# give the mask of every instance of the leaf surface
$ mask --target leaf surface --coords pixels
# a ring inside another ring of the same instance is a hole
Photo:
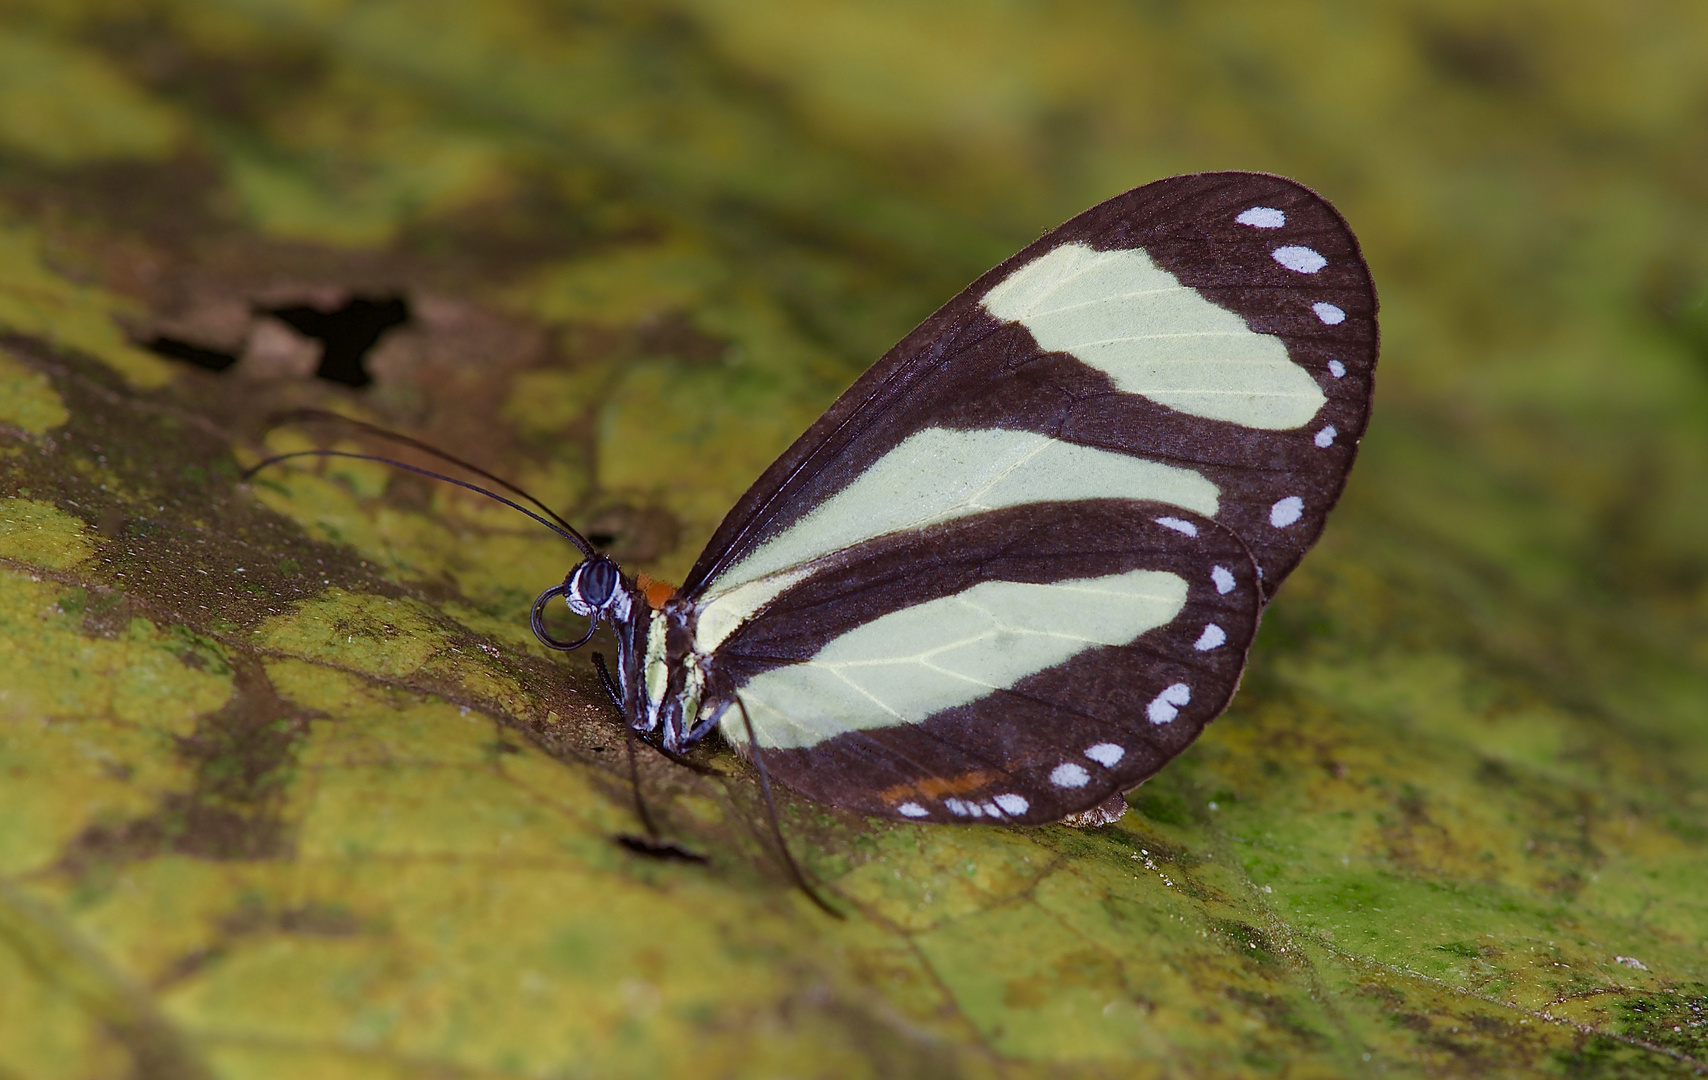
[[[60,0],[7,8],[0,53],[27,58],[0,81],[0,1077],[828,1076],[1687,1075],[1708,1065],[1708,500],[1708,226],[1701,6],[1664,2],[1640,16],[1586,3],[1369,10],[1341,5],[670,4],[167,2],[128,7]],[[299,461],[240,480],[262,455],[318,446],[381,450],[355,432],[268,416],[309,405],[397,427],[521,482],[611,546],[629,568],[676,581],[741,490],[871,359],[978,272],[1085,205],[1164,174],[1219,167],[1270,168],[1320,188],[1355,222],[1384,295],[1383,386],[1361,463],[1324,539],[1270,609],[1235,706],[1102,830],[954,828],[879,823],[784,799],[788,842],[848,918],[829,920],[789,886],[769,848],[752,773],[711,745],[688,768],[641,751],[639,792],[674,848],[642,852],[624,735],[584,660],[546,654],[526,630],[527,605],[571,564],[565,546],[502,508],[375,465]],[[408,317],[355,347],[354,321],[315,337],[313,318],[396,302]]]

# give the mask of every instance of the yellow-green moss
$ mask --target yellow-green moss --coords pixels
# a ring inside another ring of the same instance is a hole
[[[39,435],[63,424],[70,418],[64,403],[46,376],[30,369],[10,357],[0,354],[0,423],[19,428],[31,434]]]

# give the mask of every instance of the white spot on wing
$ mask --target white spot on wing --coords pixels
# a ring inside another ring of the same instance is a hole
[[[1327,425],[1317,433],[1314,439],[1315,445],[1321,448],[1326,448],[1332,445],[1338,433],[1336,428],[1332,425]]]
[[[1219,565],[1212,568],[1211,578],[1219,595],[1225,595],[1235,587],[1236,582],[1232,573],[1225,568]]]
[[[1280,337],[1253,331],[1239,314],[1212,302],[1156,264],[1142,248],[1101,251],[1068,242],[1013,271],[982,297],[981,305],[997,319],[1022,324],[1043,350],[1066,353],[1107,375],[1120,392],[1140,395],[1178,412],[1265,430],[1287,430],[1306,424],[1327,400],[1305,370],[1292,362]]]
[[[1311,248],[1302,246],[1285,246],[1274,249],[1271,256],[1281,265],[1290,270],[1306,274],[1315,274],[1327,265],[1327,259]]]
[[[1001,812],[994,802],[988,802],[980,805],[986,815],[994,818],[1003,816]]]
[[[994,801],[1001,809],[1011,816],[1018,816],[1024,814],[1029,808],[1029,801],[1019,794],[1007,793],[995,796]]]
[[[1278,209],[1266,207],[1252,207],[1238,214],[1235,220],[1241,224],[1260,229],[1271,229],[1283,227],[1286,220],[1284,212]]]
[[[1069,762],[1058,765],[1050,775],[1050,782],[1058,787],[1073,788],[1085,787],[1089,780],[1089,774],[1082,766]]]
[[[1226,642],[1226,633],[1219,625],[1211,623],[1205,626],[1200,636],[1194,644],[1195,651],[1212,651]]]
[[[1114,767],[1124,756],[1125,752],[1123,747],[1112,743],[1100,743],[1087,748],[1084,752],[1086,757],[1106,767]]]
[[[928,811],[917,803],[911,802],[901,804],[897,808],[897,812],[907,817],[914,818],[924,817],[928,815]]]
[[[1324,302],[1319,302],[1312,305],[1312,309],[1321,322],[1327,325],[1337,325],[1343,322],[1347,316],[1344,310],[1335,305]]]
[[[982,817],[983,812],[979,805],[974,802],[951,798],[944,801],[944,806],[957,816]]]
[[[1167,724],[1177,717],[1179,708],[1189,703],[1191,699],[1190,687],[1183,683],[1176,683],[1164,689],[1147,705],[1147,716],[1151,723],[1158,725]]]
[[[1155,523],[1190,537],[1195,537],[1199,534],[1196,526],[1192,523],[1176,517],[1166,516],[1155,519]]]
[[[1344,377],[1346,369],[1343,363],[1338,360],[1330,360],[1327,364],[1328,369],[1333,377],[1338,379]]]
[[[1303,499],[1298,496],[1289,496],[1278,501],[1271,507],[1270,520],[1272,526],[1278,528],[1285,528],[1297,522],[1303,515]]]

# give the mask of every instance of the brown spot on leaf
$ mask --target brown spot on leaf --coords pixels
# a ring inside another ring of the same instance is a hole
[[[1009,1008],[1035,1009],[1045,1007],[1066,989],[1083,987],[1125,996],[1125,985],[1119,965],[1108,953],[1084,949],[1061,955],[1055,959],[1048,971],[1038,974],[1009,980],[1005,983],[1003,1002]]]
[[[286,790],[291,780],[296,742],[306,730],[306,716],[277,695],[257,660],[240,654],[234,658],[235,686],[232,698],[224,707],[199,719],[194,733],[180,740],[177,751],[193,765],[195,780],[191,791],[167,795],[153,814],[126,822],[95,824],[75,838],[61,863],[76,874],[95,864],[120,863],[171,852],[227,861],[277,857],[289,851],[287,829],[281,815]]]
[[[649,318],[636,327],[634,334],[637,351],[645,355],[667,356],[674,359],[696,363],[708,363],[720,359],[730,347],[727,341],[709,335],[696,328],[684,313],[673,311]]]
[[[298,906],[275,908],[259,902],[243,904],[220,919],[218,925],[227,935],[245,935],[271,932],[316,937],[346,937],[361,933],[366,927],[364,922],[342,904],[311,902]]]
[[[1537,80],[1536,62],[1525,34],[1493,26],[1473,27],[1431,23],[1419,28],[1418,39],[1422,53],[1438,70],[1452,77],[1480,88],[1509,91],[1524,90],[1533,87]]]

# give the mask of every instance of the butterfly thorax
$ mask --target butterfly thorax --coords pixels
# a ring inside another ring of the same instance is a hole
[[[619,656],[625,667],[632,665],[639,694],[634,708],[624,707],[630,724],[640,733],[653,736],[666,751],[681,752],[700,740],[715,724],[729,704],[727,694],[707,694],[711,657],[695,647],[693,628],[697,608],[693,602],[679,596],[669,599],[659,611],[638,603],[633,619],[645,627],[630,635],[637,648],[629,655]]]

